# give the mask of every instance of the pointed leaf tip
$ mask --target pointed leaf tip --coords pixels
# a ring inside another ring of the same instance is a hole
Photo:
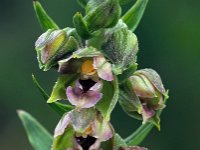
[[[42,6],[39,1],[35,0],[33,0],[33,4],[36,15],[39,22],[41,26],[45,31],[49,29],[59,29],[59,27],[57,25],[52,19],[46,12]]]
[[[16,111],[18,115],[19,116],[23,114],[25,112],[23,110],[19,109],[17,110]]]
[[[52,103],[48,103],[49,106],[60,115],[62,116],[63,114],[73,109],[74,108],[70,105],[66,105],[58,102],[54,102]],[[32,75],[32,79],[34,84],[39,91],[42,95],[45,101],[47,101],[49,98],[49,96],[46,92],[41,86],[33,74]]]
[[[49,150],[51,147],[53,138],[51,134],[49,134],[49,132],[33,117],[28,113],[22,110],[17,110],[18,115],[21,120],[21,121],[23,125],[26,130],[26,132],[28,136],[29,141],[35,150]]]
[[[147,4],[148,4],[148,0],[137,0],[135,4],[128,10],[122,18],[122,20],[126,23],[130,30],[132,30],[134,32],[139,24],[140,20],[141,20],[146,8]]]
[[[87,4],[87,0],[77,0],[77,3],[83,8],[85,8]]]

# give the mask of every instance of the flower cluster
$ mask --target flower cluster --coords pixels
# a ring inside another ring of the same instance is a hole
[[[39,2],[35,1],[35,6],[38,18],[45,29],[48,29],[38,39],[35,44],[39,67],[45,71],[52,69],[56,70],[59,75],[58,79],[48,100],[47,103],[52,104],[58,104],[60,100],[65,100],[64,106],[71,105],[71,109],[65,112],[55,129],[52,150],[145,150],[145,148],[130,145],[117,134],[110,122],[110,116],[118,101],[126,113],[132,117],[143,120],[143,124],[152,123],[160,129],[160,120],[159,118],[160,112],[165,106],[165,101],[167,93],[157,72],[151,69],[145,69],[137,70],[137,64],[138,42],[137,37],[133,32],[133,30],[141,18],[145,7],[139,7],[147,4],[139,0],[123,17],[121,14],[121,5],[127,3],[123,0],[89,0],[86,4],[86,0],[77,0],[85,9],[85,17],[80,13],[76,13],[73,18],[74,28],[68,27],[60,30],[57,25],[51,20],[49,16],[44,19],[45,11],[38,11]],[[137,16],[134,22],[130,20],[133,16]],[[136,12],[132,12],[136,7],[140,8]]]

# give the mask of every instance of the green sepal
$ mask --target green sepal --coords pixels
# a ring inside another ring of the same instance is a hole
[[[117,150],[121,147],[127,147],[127,145],[124,139],[122,139],[122,138],[119,134],[115,134],[114,137],[113,146],[114,146],[113,150]]]
[[[22,110],[18,110],[17,112],[19,117],[20,118],[28,136],[29,141],[32,146],[34,149],[35,150],[49,150],[51,149],[52,141],[53,143],[53,138],[51,134],[34,118],[28,113]]]
[[[159,132],[161,128],[160,123],[160,115],[159,117],[158,112],[156,112],[155,116],[149,119],[148,122],[152,123],[158,130]],[[145,124],[144,122],[143,124]]]
[[[70,114],[71,122],[73,126],[73,129],[77,132],[75,133],[83,134],[91,123],[92,122],[96,119],[94,118],[97,117],[97,112],[94,108],[90,108],[88,109],[76,109],[72,110]]]
[[[69,148],[73,148],[74,144],[74,139],[75,133],[72,126],[68,127],[67,127],[64,133],[64,134],[57,136],[53,141],[53,143],[52,150],[65,150]]]
[[[143,15],[147,5],[148,1],[149,0],[137,0],[135,4],[131,7],[129,11],[125,13],[125,14],[122,18],[122,19],[127,25],[130,30],[134,32],[137,27],[138,26],[141,19]]]
[[[132,146],[140,145],[140,143],[144,141],[144,139],[148,136],[150,132],[153,128],[155,124],[151,123],[152,122],[148,122],[144,124],[143,124],[132,134],[125,139],[125,140],[127,144],[127,145]],[[168,92],[169,91],[167,91],[164,96],[164,101],[165,105],[168,99],[169,99]],[[157,115],[159,118],[161,114],[162,114],[163,110],[163,109],[160,110],[158,110]]]
[[[129,67],[129,68],[122,72],[124,73],[120,74],[117,76],[120,84],[126,81],[129,77],[133,75],[133,74],[137,69],[138,64],[136,63],[134,63],[134,64]]]
[[[121,8],[119,3],[118,0],[89,0],[86,7],[86,15],[84,18],[88,25],[89,31],[93,32],[102,28],[108,28],[112,27],[116,25],[121,15]]]
[[[74,108],[70,105],[68,105],[57,102],[53,102],[55,103],[49,103],[48,105],[56,112],[61,116],[65,113],[72,110]],[[45,101],[47,101],[49,98],[49,96],[41,86],[37,80],[34,75],[32,75],[32,79],[34,84],[39,91],[42,95]]]
[[[112,82],[103,81],[103,90],[102,88],[103,98],[97,103],[96,107],[102,114],[106,121],[109,121],[110,120],[110,116],[118,101],[119,96],[119,92],[118,81],[116,77],[115,78]]]
[[[48,30],[49,29],[59,29],[59,28],[55,22],[50,18],[40,3],[41,2],[39,2],[36,0],[34,0],[33,3],[35,12],[38,20],[40,24],[44,31]]]
[[[70,85],[77,79],[77,75],[60,75],[58,79],[53,88],[51,95],[47,101],[47,103],[51,103],[55,102],[59,100],[65,100],[67,99],[66,94],[66,87]]]
[[[100,54],[102,53],[95,48],[93,47],[86,47],[82,49],[80,49],[78,50],[73,53],[73,58],[77,58],[92,57],[102,55]]]
[[[166,93],[166,91],[163,84],[161,79],[159,75],[156,71],[152,69],[147,68],[145,69],[137,70],[135,73],[135,75],[142,75],[146,77],[153,85],[161,94],[165,95]]]
[[[63,29],[67,34],[68,37],[74,37],[76,40],[78,45],[77,48],[78,50],[78,47],[83,47],[82,40],[78,33],[77,32],[75,28],[74,28],[67,27]]]
[[[83,17],[81,13],[77,12],[74,16],[73,18],[73,22],[78,34],[84,39],[89,39],[90,37],[91,36],[86,23],[83,19]]]
[[[127,114],[131,117],[139,120],[142,120],[141,114],[142,112],[142,105],[139,99],[134,91],[133,91],[131,82],[128,80],[125,81],[125,82],[120,85],[120,86],[119,103],[126,114]]]

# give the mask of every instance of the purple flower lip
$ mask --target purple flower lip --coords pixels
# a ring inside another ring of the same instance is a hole
[[[81,80],[77,81],[76,86],[77,87],[73,87],[69,86],[66,91],[66,94],[68,99],[71,104],[79,108],[88,108],[92,107],[102,98],[103,94],[99,92],[101,90],[102,86],[102,82],[100,81],[96,82],[90,79],[86,80]]]
[[[154,116],[156,112],[153,108],[147,107],[149,106],[145,103],[143,104],[141,105],[143,105],[142,110],[142,115],[144,124],[146,121]]]

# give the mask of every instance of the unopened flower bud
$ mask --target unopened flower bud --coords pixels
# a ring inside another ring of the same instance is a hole
[[[138,41],[136,35],[129,30],[128,29],[126,25],[120,20],[117,25],[113,28],[109,29],[106,29],[100,33],[97,37],[91,38],[93,39],[88,40],[88,44],[102,51],[103,54],[112,62],[115,74],[120,74],[125,70],[131,65],[132,65],[136,62],[137,58],[138,46]],[[102,40],[99,42],[98,38]]]
[[[67,28],[66,29],[60,30],[58,30],[50,29],[41,35],[36,42],[35,45],[38,57],[39,64],[40,68],[46,71],[53,67],[57,65],[57,61],[65,56],[71,52],[75,51],[79,47],[79,43],[75,36],[68,35],[73,33],[69,33],[67,32],[71,29]]]
[[[164,109],[165,105],[163,101],[165,95],[166,97],[166,92],[161,80],[160,76],[157,73],[157,72],[151,69],[143,69],[135,72],[133,76],[130,77],[128,81],[124,84],[122,85],[121,90],[121,98],[120,103],[125,111],[131,116],[136,118],[140,118],[143,119],[144,124],[146,121],[152,121],[158,128],[159,126],[159,119],[157,114],[157,110]]]
[[[90,0],[87,5],[86,8],[86,15],[84,19],[87,23],[88,27],[91,32],[95,31],[101,28],[107,28],[115,26],[119,19],[121,14],[121,8],[119,3],[118,0]]]

